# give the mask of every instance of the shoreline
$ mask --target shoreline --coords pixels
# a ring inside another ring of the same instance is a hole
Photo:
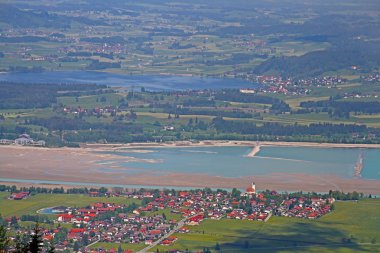
[[[280,141],[282,142],[262,141],[239,141],[207,140],[197,142],[185,141],[181,141],[161,143],[128,143],[124,144],[120,143],[110,144],[83,144],[79,147],[84,148],[114,148],[150,148],[173,147],[210,147],[214,146],[218,147],[229,146],[250,146],[254,147],[258,145],[259,147],[267,146],[290,147],[304,147],[337,148],[380,148],[380,144],[353,144],[331,143],[305,142],[288,142]]]
[[[300,147],[323,148],[357,148],[380,149],[380,144],[365,144],[329,143],[307,142],[288,142],[282,141],[278,142],[272,141],[254,141],[212,140],[204,140],[199,142],[185,141],[179,141],[159,143],[150,142],[140,143],[139,142],[133,143],[114,143],[108,144],[86,143],[82,143],[79,148],[65,147],[48,147],[26,146],[17,145],[13,144],[9,145],[0,145],[0,148],[19,149],[28,149],[51,150],[59,150],[76,151],[80,150],[93,151],[110,151],[127,148],[129,149],[154,148],[193,147],[219,147],[242,146],[251,146],[254,148],[258,146],[259,151],[261,147],[269,146],[274,147]],[[144,152],[139,150],[135,152]]]

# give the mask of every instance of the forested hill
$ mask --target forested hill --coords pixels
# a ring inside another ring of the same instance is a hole
[[[319,51],[311,52],[301,56],[292,56],[274,57],[264,62],[255,68],[254,71],[257,74],[261,74],[271,72],[286,76],[300,77],[317,76],[329,71],[336,71],[342,69],[348,69],[352,66],[359,66],[363,70],[370,71],[377,68],[380,64],[380,47],[378,43],[360,42],[355,42],[357,43],[343,44],[324,51]]]

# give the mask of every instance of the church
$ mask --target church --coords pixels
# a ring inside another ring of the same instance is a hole
[[[243,196],[252,196],[256,194],[256,187],[254,182],[252,182],[252,185],[250,187],[246,188],[246,189],[245,193],[240,194]]]

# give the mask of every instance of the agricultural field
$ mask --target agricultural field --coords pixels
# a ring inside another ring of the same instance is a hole
[[[175,234],[179,239],[175,244],[168,247],[178,249],[201,250],[206,247],[214,252],[216,244],[219,244],[222,252],[335,252],[380,252],[380,232],[378,228],[380,225],[380,201],[376,199],[368,199],[355,202],[335,202],[335,211],[317,220],[307,220],[283,217],[273,217],[266,223],[254,221],[224,220],[217,221],[213,220],[206,220],[198,226],[190,227],[190,232],[187,234]],[[164,251],[169,248],[164,246],[158,246],[159,251]]]
[[[145,1],[127,3],[117,2],[110,5],[100,2],[84,1],[79,8],[73,1],[52,3],[44,2],[37,6],[32,3],[18,0],[3,3],[0,15],[0,30],[4,31],[0,37],[1,55],[0,70],[5,72],[38,71],[97,70],[123,74],[160,74],[210,76],[247,76],[253,71],[257,74],[270,73],[290,73],[296,75],[315,75],[337,71],[347,72],[348,68],[357,62],[361,64],[363,71],[368,71],[379,63],[375,58],[379,48],[370,41],[377,41],[376,24],[377,16],[372,11],[379,8],[378,3],[367,1],[359,4],[354,1],[345,2],[335,1],[326,5],[322,2],[310,3],[299,1],[274,4],[270,1],[263,1],[259,4],[243,1],[237,4],[225,0],[215,3],[179,1],[175,3],[164,0],[155,2]],[[355,41],[352,34],[363,34],[363,29],[367,37],[362,41]],[[351,8],[361,8],[360,12],[353,14]],[[14,13],[19,19],[11,18],[8,13]],[[342,45],[341,41],[351,41]],[[243,3],[246,8],[239,8]],[[346,57],[347,51],[352,53]],[[357,57],[358,49],[361,54]]]

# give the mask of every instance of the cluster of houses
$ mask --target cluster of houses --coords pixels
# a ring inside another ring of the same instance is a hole
[[[57,110],[60,111],[66,114],[84,114],[91,115],[95,116],[100,115],[107,113],[107,114],[111,113],[116,113],[118,110],[113,106],[109,105],[109,106],[100,107],[96,107],[92,109],[87,109],[80,106],[75,107],[65,106],[61,108]]]
[[[347,82],[347,79],[343,78],[339,76],[322,76],[324,77],[319,77],[304,79],[300,79],[296,81],[299,84],[297,85],[308,86],[327,86],[329,87],[344,84]]]
[[[338,85],[345,84],[347,81],[347,79],[337,76],[327,76],[311,78],[301,79],[284,78],[280,76],[257,76],[254,81],[265,85],[265,88],[263,88],[262,92],[267,93],[276,93],[296,95],[302,95],[307,94],[311,91],[307,87],[313,86],[320,87],[322,86],[331,87]]]
[[[372,73],[374,74],[370,74],[366,76],[361,76],[361,79],[367,82],[371,83],[380,82],[380,73]]]
[[[236,73],[233,71],[229,71],[224,74],[225,77],[230,77],[239,78],[257,83],[263,84],[257,91],[265,93],[273,93],[291,95],[306,95],[310,93],[310,86],[320,87],[323,86],[328,87],[332,87],[346,83],[348,80],[339,76],[326,76],[311,78],[300,79],[296,79],[288,77],[284,77],[276,75],[260,75],[258,76],[252,73]],[[368,80],[370,82],[375,82],[376,80],[380,80],[379,74],[369,75],[367,79],[363,77],[364,80]],[[254,92],[244,88],[243,93],[254,93]]]
[[[99,240],[106,242],[120,243],[124,242],[150,245],[164,236],[178,226],[179,220],[167,220],[165,216],[158,214],[166,210],[170,210],[170,212],[182,216],[185,225],[175,230],[179,233],[185,233],[189,232],[188,226],[197,226],[205,219],[219,220],[225,218],[229,219],[267,221],[273,215],[314,219],[322,216],[331,211],[330,205],[335,199],[308,198],[304,197],[286,199],[280,194],[274,191],[267,193],[256,193],[255,184],[253,183],[246,191],[237,196],[227,192],[181,191],[175,194],[162,192],[155,194],[150,192],[136,193],[127,193],[126,196],[132,198],[151,198],[150,202],[133,210],[131,214],[122,211],[125,206],[112,204],[96,203],[85,209],[71,209],[65,214],[58,214],[57,221],[76,224],[85,228],[71,230],[68,235],[69,240],[79,240],[84,236],[89,236],[91,231],[92,237],[88,239],[91,242]],[[174,235],[161,240],[160,245],[170,245],[178,239]],[[107,212],[113,214],[107,219],[98,219]]]
[[[345,93],[343,97],[343,99],[354,99],[371,98],[376,98],[380,97],[378,95],[368,94],[364,94],[357,92],[352,92],[348,93]]]
[[[316,198],[312,198],[308,199],[304,197],[297,198],[292,198],[288,200],[284,200],[281,204],[276,210],[276,215],[290,217],[306,218],[311,219],[315,219],[320,217],[330,212],[331,210],[331,205],[336,200],[333,198],[326,199]]]
[[[141,243],[150,244],[157,239],[170,231],[171,227],[176,224],[176,220],[166,220],[163,215],[141,215],[125,211],[126,206],[120,205],[101,203],[96,203],[87,208],[82,208],[78,209],[74,208],[70,208],[67,213],[57,215],[57,221],[63,223],[72,223],[82,228],[78,229],[71,229],[68,234],[68,240],[81,241],[84,235],[88,237],[90,242],[100,240],[105,242],[124,243]]]
[[[44,146],[46,145],[45,141],[41,140],[36,141],[31,138],[28,134],[20,134],[19,137],[14,140],[6,139],[0,139],[0,144],[5,145],[11,145],[16,144],[14,145],[32,146]]]
[[[303,87],[296,82],[291,78],[286,78],[279,76],[272,76],[264,75],[262,76],[257,76],[253,77],[253,80],[258,83],[263,84],[263,85],[260,89],[261,92],[266,93],[274,93],[290,95],[304,95],[309,93],[310,89]]]
[[[72,228],[67,230],[64,239],[58,243],[56,248],[60,250],[72,249],[74,242],[80,242],[82,247],[86,245],[98,242],[121,243],[129,243],[149,246],[157,243],[167,246],[171,245],[178,239],[173,232],[182,233],[188,233],[192,230],[188,227],[200,225],[204,219],[218,220],[223,219],[249,220],[267,222],[273,215],[313,219],[319,218],[332,210],[330,205],[334,202],[334,198],[308,197],[302,194],[298,197],[290,197],[286,194],[281,194],[274,191],[256,192],[256,187],[254,183],[243,192],[237,191],[228,192],[223,190],[214,191],[208,190],[176,191],[161,191],[155,190],[118,193],[117,196],[142,200],[144,205],[139,206],[105,203],[95,203],[83,208],[61,207],[62,213],[57,214],[55,222],[70,224]],[[44,240],[52,240],[57,233],[62,231],[49,231],[43,233]],[[28,196],[27,191],[11,195],[13,199],[21,199]],[[89,196],[97,196],[100,194],[92,191]],[[100,250],[91,251],[92,252],[108,252]],[[170,212],[172,219],[166,218]],[[91,252],[86,248],[85,252]],[[82,244],[85,238],[86,243]]]

